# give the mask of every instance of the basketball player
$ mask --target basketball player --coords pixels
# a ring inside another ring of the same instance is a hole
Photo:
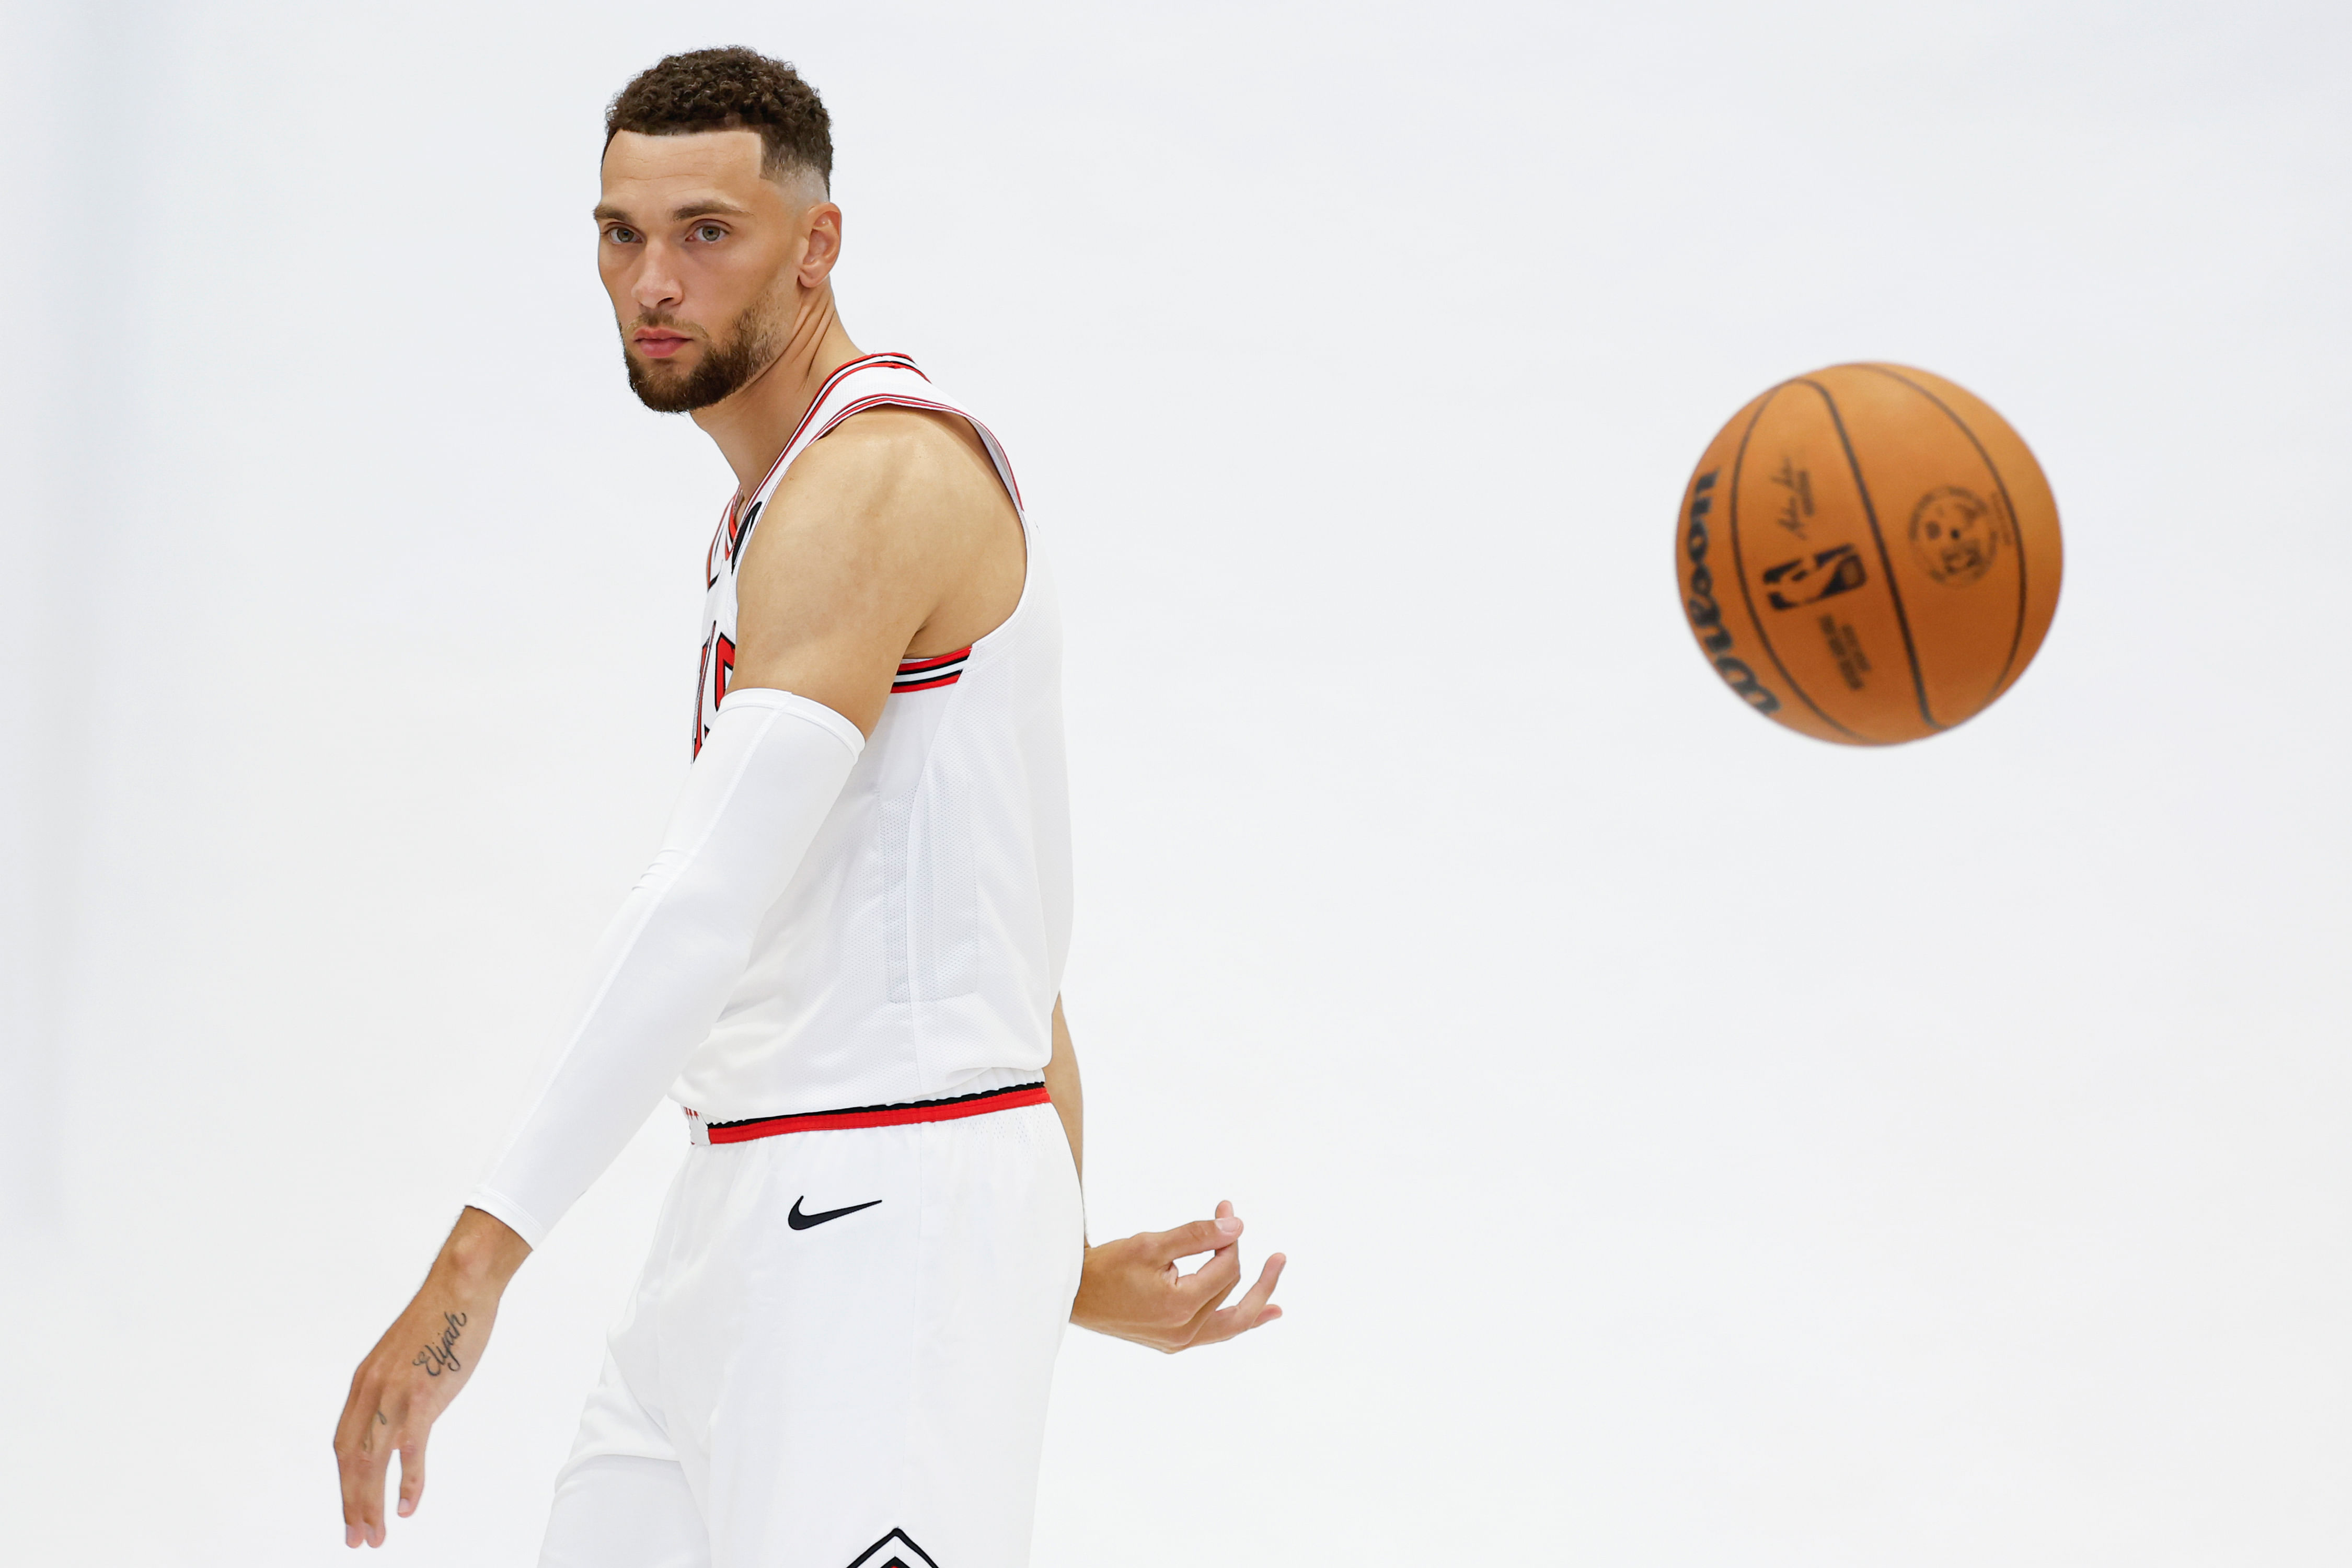
[[[608,110],[597,244],[633,389],[653,409],[691,412],[738,481],[702,566],[708,589],[688,781],[658,853],[600,943],[589,998],[414,1300],[357,1370],[336,1436],[348,1544],[383,1544],[388,1458],[400,1454],[399,1513],[418,1506],[428,1431],[480,1362],[506,1282],[668,1090],[683,1103],[692,1143],[560,1479],[541,1562],[548,1568],[1011,1568],[1025,1561],[1050,1372],[1065,1321],[1173,1352],[1272,1321],[1279,1255],[1234,1306],[1241,1221],[1222,1203],[1214,1219],[1089,1249],[1083,1243],[1079,1077],[1057,994],[1070,919],[1055,605],[1003,447],[902,354],[860,353],[838,321],[829,279],[843,243],[826,110],[791,68],[740,48],[672,56],[630,83]]]

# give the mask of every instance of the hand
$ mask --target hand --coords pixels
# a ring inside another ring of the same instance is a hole
[[[1244,1227],[1230,1201],[1219,1203],[1216,1218],[1159,1233],[1146,1233],[1088,1248],[1071,1321],[1078,1326],[1169,1352],[1225,1340],[1282,1317],[1283,1309],[1269,1300],[1287,1259],[1280,1253],[1270,1256],[1256,1283],[1234,1307],[1219,1307],[1241,1279],[1237,1240]],[[1180,1274],[1176,1259],[1212,1251],[1211,1261],[1191,1275]]]
[[[520,1236],[484,1211],[466,1208],[418,1293],[355,1372],[333,1444],[340,1472],[347,1546],[382,1546],[385,1540],[383,1486],[393,1452],[401,1458],[398,1512],[404,1518],[415,1512],[425,1486],[425,1449],[431,1426],[469,1378],[488,1341],[504,1288],[530,1249]]]

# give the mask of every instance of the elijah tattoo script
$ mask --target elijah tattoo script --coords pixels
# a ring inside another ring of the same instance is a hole
[[[462,1364],[455,1352],[455,1347],[467,1321],[467,1314],[444,1312],[446,1326],[436,1342],[428,1342],[413,1360],[412,1364],[425,1367],[429,1376],[439,1376],[446,1371],[458,1368]]]

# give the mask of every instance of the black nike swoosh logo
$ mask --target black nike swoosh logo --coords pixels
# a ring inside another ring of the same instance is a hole
[[[793,1230],[803,1230],[861,1210],[875,1206],[884,1200],[878,1199],[816,1214],[803,1214],[801,1205],[803,1199],[796,1199],[788,1215],[788,1224]]]

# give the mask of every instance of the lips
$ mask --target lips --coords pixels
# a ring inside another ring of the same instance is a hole
[[[684,335],[656,331],[642,331],[633,334],[633,341],[639,351],[650,358],[664,359],[670,357],[691,340]]]

